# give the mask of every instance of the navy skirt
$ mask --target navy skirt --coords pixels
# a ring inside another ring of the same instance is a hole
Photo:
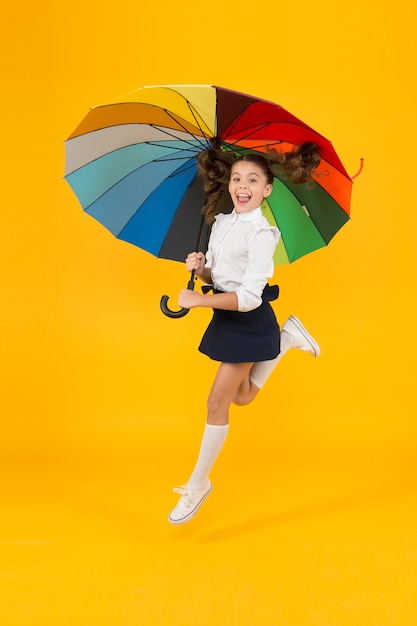
[[[279,287],[266,285],[262,297],[262,304],[257,308],[248,312],[228,311],[213,308],[213,316],[204,334],[199,347],[199,351],[216,361],[236,363],[241,362],[256,362],[273,359],[280,353],[280,329],[273,310],[269,302],[278,299]],[[213,293],[222,293],[215,289]]]

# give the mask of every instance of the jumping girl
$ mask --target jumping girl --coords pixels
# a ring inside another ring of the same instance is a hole
[[[204,210],[206,221],[213,224],[206,257],[202,252],[191,252],[186,259],[186,270],[193,271],[205,284],[213,286],[213,294],[202,294],[185,288],[179,293],[178,304],[185,308],[208,307],[213,309],[213,316],[200,343],[199,350],[220,364],[208,398],[207,420],[196,465],[187,483],[173,490],[180,494],[179,502],[169,515],[169,523],[183,524],[193,517],[212,490],[209,475],[228,434],[230,404],[245,405],[253,400],[281,358],[292,348],[303,350],[316,357],[320,354],[319,346],[296,317],[290,316],[280,331],[274,312],[269,302],[278,298],[278,286],[268,286],[268,278],[272,277],[274,270],[273,255],[280,237],[280,231],[268,223],[261,210],[261,202],[271,194],[273,182],[273,162],[277,163],[296,184],[311,181],[320,160],[318,147],[307,142],[292,152],[282,153],[270,152],[271,160],[255,153],[236,159],[228,153],[213,149],[203,152],[198,159],[199,171],[204,180],[206,199]],[[230,214],[216,213],[217,207],[227,183],[234,208]]]

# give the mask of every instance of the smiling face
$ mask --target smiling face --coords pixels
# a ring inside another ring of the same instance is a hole
[[[262,201],[265,197],[269,196],[272,191],[272,184],[268,183],[265,173],[260,166],[251,161],[239,161],[232,166],[229,184],[229,192],[233,202],[236,213],[246,213],[259,207]]]

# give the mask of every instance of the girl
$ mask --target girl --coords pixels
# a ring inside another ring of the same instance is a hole
[[[193,271],[204,283],[213,285],[213,294],[205,295],[185,288],[179,295],[178,303],[183,308],[208,307],[213,308],[213,317],[202,339],[198,350],[221,363],[208,397],[208,414],[197,463],[186,485],[173,489],[181,496],[177,505],[169,514],[169,523],[184,524],[193,517],[212,490],[209,474],[225,441],[228,431],[230,404],[244,405],[252,401],[284,354],[291,348],[302,349],[317,357],[320,353],[319,347],[298,319],[292,316],[284,323],[281,333],[270,302],[278,297],[278,287],[266,284],[274,272],[273,255],[280,236],[278,229],[269,225],[260,208],[263,200],[272,193],[273,174],[271,161],[258,154],[247,155],[236,160],[229,154],[212,148],[199,155],[199,170],[205,182],[206,205],[203,210],[207,222],[213,223],[206,257],[200,252],[191,252],[186,259],[186,270]],[[289,153],[270,153],[272,157],[287,173],[295,183],[310,181],[321,157],[315,144],[308,143]],[[215,215],[226,181],[234,208],[231,214]]]

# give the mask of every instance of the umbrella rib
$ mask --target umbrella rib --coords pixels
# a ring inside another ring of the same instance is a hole
[[[269,127],[269,126],[282,124],[284,122],[274,121],[270,121],[262,124],[263,125],[258,125],[252,126],[242,130],[248,132],[244,135],[240,136],[235,142],[236,143],[243,140],[248,138],[254,133]],[[291,126],[305,128],[305,126],[301,124],[298,124],[291,122],[286,121],[285,124]],[[284,140],[277,140],[272,143],[279,144],[287,141]],[[232,126],[228,134],[231,134],[233,130]],[[230,142],[230,145],[234,145],[234,144]],[[260,145],[265,145],[265,141],[264,143]]]
[[[175,117],[174,116],[171,112],[166,109],[164,109],[165,113],[186,132],[193,135],[198,142],[199,138],[189,131],[180,121],[180,120]],[[208,137],[202,128],[195,116],[194,113],[190,107],[190,104],[187,100],[187,103],[191,111],[196,122],[196,124],[203,136],[207,141]]]
[[[164,156],[166,157],[159,157],[152,160],[152,162],[156,163],[163,162],[167,162],[180,160],[184,160],[184,157],[180,156],[174,157]],[[195,153],[198,154],[197,150]],[[190,152],[192,151],[187,151]]]
[[[164,133],[168,136],[171,137],[177,141],[181,141],[182,143],[187,144],[191,148],[183,147],[185,148],[178,147],[178,150],[187,150],[191,149],[198,153],[199,149],[190,141],[183,138],[179,139],[175,134],[169,132],[163,127],[157,126],[152,124],[151,127]],[[189,132],[188,134],[192,135],[199,146],[204,147],[206,146],[206,143],[198,137]],[[163,141],[147,141],[146,143],[149,145],[153,145],[159,147],[164,147]]]
[[[247,139],[253,134],[258,131],[267,127],[273,123],[271,122],[264,123],[266,124],[256,126],[245,130],[248,130],[247,134],[239,137],[235,142],[227,142],[231,145],[238,145],[238,142],[243,141],[241,140]],[[276,143],[281,143],[283,142],[278,141],[273,142]]]
[[[158,126],[151,124],[151,127],[162,132],[168,136],[178,141],[180,139],[173,133],[171,133],[166,130],[166,127]],[[189,131],[183,127],[187,134],[192,135],[197,143],[202,147],[205,147],[207,139],[203,140]],[[194,145],[190,142],[182,138],[181,141],[190,145],[193,150],[198,151]],[[159,147],[160,143],[156,141],[145,142],[151,145],[155,145]],[[179,148],[179,150],[183,149],[185,150],[188,148]]]
[[[192,168],[195,168],[195,163],[194,159],[190,159],[189,164],[187,165],[185,165],[167,176],[167,178],[173,178],[177,175],[186,171]],[[176,159],[171,159],[174,160]]]
[[[208,137],[200,124],[197,118],[197,114],[198,115],[195,109],[189,101],[187,99],[187,105],[194,119],[196,124],[200,130],[202,134],[207,141]]]
[[[238,142],[226,142],[228,147],[229,146],[237,153],[243,154],[243,152],[247,150],[254,151],[258,151],[258,149],[261,149],[262,153],[265,147],[266,143],[261,143],[257,145],[249,147],[240,146]],[[283,141],[274,141],[270,143],[269,142],[268,147],[278,145],[284,143]]]

